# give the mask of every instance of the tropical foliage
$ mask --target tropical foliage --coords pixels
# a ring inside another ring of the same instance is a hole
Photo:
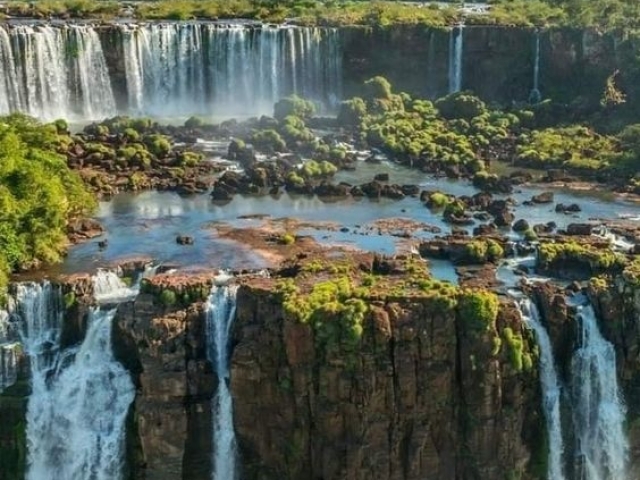
[[[58,262],[63,256],[67,242],[66,229],[69,220],[90,213],[97,203],[82,184],[78,175],[67,167],[66,159],[55,151],[69,140],[64,132],[59,132],[60,123],[43,125],[31,118],[19,114],[0,118],[0,288],[6,284],[7,276],[12,270],[30,266],[39,262]]]

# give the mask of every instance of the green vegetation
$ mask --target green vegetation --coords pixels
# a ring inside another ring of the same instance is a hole
[[[358,297],[353,282],[347,276],[316,283],[308,293],[302,295],[291,279],[280,284],[280,291],[284,297],[283,305],[286,314],[302,323],[310,324],[314,331],[316,346],[327,354],[332,353],[342,353],[348,358],[358,349],[363,331],[363,322],[369,306],[363,299]]]
[[[479,240],[474,240],[466,244],[465,248],[465,252],[470,262],[480,264],[488,262],[495,262],[504,257],[504,250],[500,244],[493,240],[477,239]]]
[[[612,251],[608,248],[599,249],[592,246],[571,242],[564,243],[541,243],[538,254],[538,263],[542,268],[547,269],[563,264],[567,266],[571,266],[588,268],[591,272],[595,273],[608,271],[609,272],[621,271],[624,267],[626,263],[626,259],[624,255]]]
[[[638,28],[640,16],[640,7],[636,2],[625,0],[494,0],[488,13],[480,15],[463,15],[458,9],[458,3],[419,5],[397,1],[315,0],[159,0],[131,3],[134,18],[184,20],[201,19],[241,18],[278,22],[294,18],[298,24],[335,26],[353,25],[387,27],[393,25],[421,25],[435,27],[444,27],[456,24],[463,20],[468,24],[501,25],[595,27],[608,30],[619,28]],[[49,17],[99,18],[106,19],[117,17],[121,11],[121,4],[115,1],[65,0],[41,0],[37,2],[17,1],[8,1],[5,11],[11,16],[44,18]]]
[[[70,220],[87,215],[95,208],[96,202],[82,183],[79,176],[68,168],[64,157],[56,153],[57,148],[68,141],[68,136],[58,134],[58,128],[53,124],[44,125],[29,117],[17,114],[0,118],[0,195],[0,288],[4,288],[9,273],[14,270],[33,267],[41,262],[52,263],[62,260],[67,244],[66,228]]]
[[[458,307],[460,314],[460,318],[467,322],[473,329],[479,332],[490,332],[496,330],[496,321],[498,313],[499,302],[497,297],[494,293],[485,291],[466,289],[462,290],[458,298]]]

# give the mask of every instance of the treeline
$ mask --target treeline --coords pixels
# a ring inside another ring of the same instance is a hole
[[[10,1],[4,4],[0,14],[12,17],[61,18],[97,18],[108,19],[123,15],[130,15],[138,19],[166,19],[177,20],[239,18],[276,22],[292,19],[300,24],[313,25],[352,25],[385,26],[400,24],[419,24],[435,27],[443,27],[461,22],[469,24],[590,27],[606,30],[621,28],[634,29],[640,27],[640,3],[635,0],[489,0],[490,8],[484,13],[470,13],[460,10],[460,2],[454,1],[437,3],[366,0],[157,0],[124,3],[108,0],[42,0],[33,2],[21,1]]]
[[[96,207],[96,201],[86,189],[77,173],[69,170],[65,156],[56,153],[70,139],[65,121],[44,125],[26,116],[16,114],[8,117],[0,117],[0,293],[6,286],[9,273],[16,270],[31,268],[43,262],[51,263],[59,261],[64,254],[68,243],[66,230],[69,220],[88,214]]]

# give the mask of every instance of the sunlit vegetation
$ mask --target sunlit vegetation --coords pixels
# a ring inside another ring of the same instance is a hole
[[[628,0],[493,0],[488,11],[482,14],[464,14],[460,11],[458,2],[421,3],[372,0],[181,0],[174,1],[166,0],[136,2],[125,6],[119,2],[108,0],[42,0],[37,2],[13,1],[7,2],[4,12],[11,16],[45,18],[49,17],[66,18],[114,18],[121,15],[130,15],[139,19],[165,19],[178,20],[243,18],[274,22],[294,19],[298,24],[335,26],[352,25],[387,27],[393,25],[421,25],[433,27],[444,27],[459,23],[493,25],[594,27],[607,29],[622,28],[638,28],[640,16],[640,3]]]
[[[87,190],[76,173],[68,169],[65,157],[55,151],[69,142],[66,132],[58,130],[63,124],[51,124],[43,125],[28,117],[19,115],[0,118],[0,288],[5,287],[8,273],[17,269],[29,268],[42,262],[53,263],[61,260],[67,245],[66,227],[70,220],[87,215],[96,207],[96,201]]]

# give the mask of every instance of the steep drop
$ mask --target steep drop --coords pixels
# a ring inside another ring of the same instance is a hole
[[[182,22],[178,23],[116,24],[106,27],[87,25],[32,25],[0,26],[0,115],[18,111],[46,120],[63,117],[74,120],[93,120],[117,114],[174,116],[199,115],[212,116],[272,114],[274,102],[293,92],[314,101],[323,109],[335,108],[342,95],[342,55],[339,33],[334,29],[283,26]]]
[[[557,373],[550,339],[545,327],[541,324],[537,308],[530,300],[525,298],[518,303],[523,320],[535,333],[540,351],[540,380],[543,398],[543,409],[546,421],[548,438],[548,455],[547,480],[565,480],[563,462],[564,446],[560,413],[560,386]]]
[[[135,389],[127,371],[115,360],[111,347],[111,322],[116,311],[96,308],[90,312],[85,338],[79,346],[61,349],[60,340],[63,318],[62,298],[58,289],[46,284],[21,284],[17,288],[15,313],[20,317],[20,337],[30,363],[32,392],[28,401],[26,436],[28,453],[27,479],[42,480],[51,478],[104,480],[120,478],[124,460],[125,420],[129,406],[135,395]]]
[[[109,74],[99,35],[94,26],[69,24],[62,27],[47,25],[21,25],[11,27],[0,27],[0,115],[18,111],[46,120],[59,118],[72,119],[98,119],[115,115],[116,105],[110,81]]]
[[[212,480],[233,480],[237,477],[236,466],[236,445],[233,421],[233,410],[232,399],[228,384],[229,378],[229,339],[230,327],[235,316],[237,286],[228,286],[224,285],[213,287],[207,302],[207,333],[208,347],[207,354],[209,361],[213,364],[218,380],[217,390],[212,404],[213,414],[213,447]]]
[[[626,412],[617,383],[615,349],[600,333],[593,307],[588,303],[577,307],[580,329],[578,340],[579,345],[572,358],[571,371],[572,396],[575,436],[577,442],[576,449],[579,456],[580,474],[584,480],[623,480],[629,478],[627,474],[627,459],[629,447],[624,428]]]

